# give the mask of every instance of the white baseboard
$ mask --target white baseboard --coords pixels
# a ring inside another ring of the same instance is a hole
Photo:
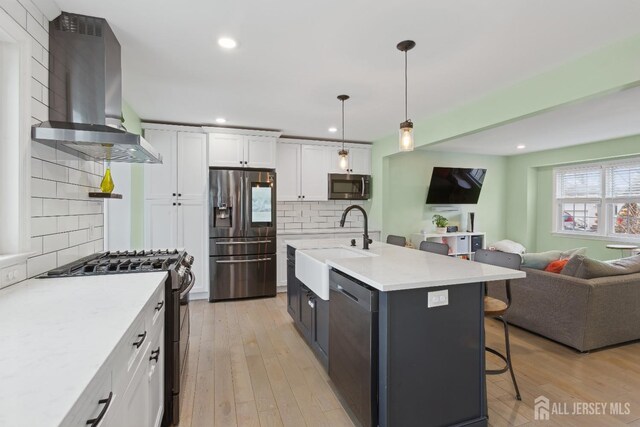
[[[194,293],[193,292],[189,293],[189,299],[190,301],[199,300],[208,300],[209,297],[208,292],[198,292]]]
[[[286,285],[278,285],[277,288],[277,293],[286,293],[287,289]]]

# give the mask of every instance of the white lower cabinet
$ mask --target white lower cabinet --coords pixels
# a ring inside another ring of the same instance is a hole
[[[100,369],[61,424],[61,426],[138,427],[159,427],[162,421],[164,405],[164,303],[164,283],[162,283],[137,317],[107,360]]]

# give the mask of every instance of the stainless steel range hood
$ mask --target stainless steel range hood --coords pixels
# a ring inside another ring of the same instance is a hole
[[[36,141],[70,152],[79,152],[97,160],[106,160],[135,163],[162,163],[161,155],[141,136],[128,132],[122,127],[122,89],[120,45],[105,19],[63,12],[60,16],[50,23],[49,40],[49,121],[32,127],[32,138]]]

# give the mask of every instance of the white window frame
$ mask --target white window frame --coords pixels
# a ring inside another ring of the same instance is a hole
[[[17,63],[18,67],[17,76],[9,72],[18,82],[17,92],[18,96],[17,132],[15,136],[10,135],[8,139],[0,142],[0,166],[3,170],[2,177],[0,181],[0,196],[3,206],[1,213],[2,219],[0,230],[4,240],[0,248],[0,268],[17,264],[24,263],[30,254],[30,230],[31,212],[30,208],[31,154],[31,127],[32,123],[31,112],[31,83],[32,75],[31,66],[33,45],[34,41],[30,35],[5,12],[0,9],[0,39],[3,43],[14,44],[17,51],[13,64]],[[8,118],[0,116],[0,122]]]
[[[627,198],[615,198],[607,197],[607,182],[606,171],[608,167],[629,164],[640,165],[640,157],[635,157],[630,159],[611,161],[585,163],[577,165],[557,167],[553,169],[553,176],[552,213],[553,217],[551,234],[555,235],[585,239],[603,240],[621,242],[627,243],[632,242],[636,243],[640,241],[640,236],[614,234],[611,230],[613,226],[613,204],[617,203],[634,202],[640,203],[640,199]],[[558,173],[564,171],[575,170],[583,168],[593,167],[596,166],[601,169],[601,198],[589,198],[559,199],[557,194],[558,184]],[[598,215],[598,232],[575,231],[563,230],[562,227],[561,212],[563,211],[560,207],[562,203],[595,203],[599,204]]]

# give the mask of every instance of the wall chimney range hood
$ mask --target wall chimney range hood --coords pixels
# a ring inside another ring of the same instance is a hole
[[[32,126],[32,138],[37,141],[77,155],[78,152],[97,160],[137,163],[162,163],[161,155],[141,136],[128,132],[122,125],[122,86],[120,44],[105,19],[64,12],[49,24],[49,121]]]

